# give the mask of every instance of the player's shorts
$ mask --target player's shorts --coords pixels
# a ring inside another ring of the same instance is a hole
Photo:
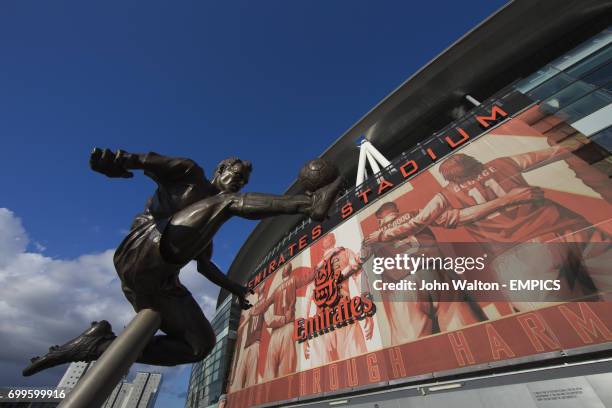
[[[160,243],[162,232],[169,220],[157,220],[146,214],[140,214],[136,218],[129,232],[117,249],[114,256],[114,264],[122,284],[122,289],[126,297],[134,307],[136,311],[152,306],[156,297],[174,297],[191,296],[190,292],[181,284],[178,278],[178,274],[183,265],[170,264],[161,256]]]
[[[361,326],[359,320],[342,327],[336,328],[318,336],[309,339],[310,354],[311,366],[326,364],[339,360],[345,359],[363,354],[367,352],[366,340]]]
[[[337,328],[323,336],[323,338],[326,342],[328,358],[331,362],[334,357],[340,360],[345,359],[363,354],[367,352],[367,349],[363,332],[359,322],[356,322],[340,328]]]
[[[272,331],[268,348],[268,354],[266,359],[265,382],[277,377],[289,374],[295,371],[297,364],[297,359],[296,344],[293,338],[293,324],[291,323],[283,326]]]
[[[243,389],[251,386],[257,384],[257,366],[258,366],[260,342],[257,341],[245,348],[239,359],[237,371],[232,385],[232,389],[237,390]]]
[[[402,344],[433,333],[432,322],[432,318],[427,312],[427,308],[431,308],[431,302],[406,301],[403,297],[398,300],[394,300],[387,297],[383,300],[384,309],[389,329],[383,333],[383,337],[389,337],[385,340],[393,345]]]

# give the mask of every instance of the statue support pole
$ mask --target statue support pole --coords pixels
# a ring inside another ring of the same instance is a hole
[[[161,324],[161,317],[159,313],[150,309],[143,309],[135,316],[126,328],[110,345],[93,366],[77,384],[74,388],[60,404],[58,408],[96,408],[101,407],[112,392],[114,388],[138,357],[150,339],[157,331]]]

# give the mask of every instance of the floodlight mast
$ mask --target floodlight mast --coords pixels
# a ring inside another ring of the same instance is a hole
[[[364,138],[360,143],[359,149],[360,149],[359,159],[357,173],[356,188],[364,182],[367,175],[367,164],[369,164],[373,174],[379,173],[383,169],[387,167],[391,164],[389,160],[384,157],[369,141]]]

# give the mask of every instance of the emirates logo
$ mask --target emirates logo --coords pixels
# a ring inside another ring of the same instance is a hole
[[[338,285],[341,275],[340,269],[335,271],[334,272],[330,258],[324,261],[322,266],[318,268],[315,273],[315,281],[314,298],[315,304],[319,307],[332,307],[336,305],[340,298],[340,292]]]

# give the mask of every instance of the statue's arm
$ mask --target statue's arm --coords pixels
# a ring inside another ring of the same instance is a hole
[[[313,220],[318,221],[324,220],[339,191],[341,186],[342,178],[339,177],[329,184],[312,193],[307,194],[287,195],[277,195],[261,193],[240,193],[234,196],[235,198],[230,206],[230,210],[233,215],[244,218],[257,220],[279,215],[288,214],[302,214],[310,216]]]
[[[250,290],[246,287],[241,285],[230,279],[209,259],[205,256],[202,256],[197,259],[197,270],[208,279],[215,284],[237,296],[243,309],[247,309],[251,306],[245,297]]]
[[[248,192],[250,193],[239,193],[235,195],[236,199],[231,202],[230,209],[233,215],[249,219],[261,219],[283,214],[307,214],[313,203],[312,198],[306,195],[287,195],[283,196],[270,194]]]
[[[164,156],[153,152],[143,154],[135,153],[130,153],[122,150],[118,150],[114,152],[109,149],[103,149],[95,148],[92,152],[90,158],[90,165],[93,170],[111,177],[130,178],[134,174],[129,170],[143,170],[145,174],[157,181],[167,181],[180,180],[193,174],[201,172],[203,177],[203,170],[191,159]]]

